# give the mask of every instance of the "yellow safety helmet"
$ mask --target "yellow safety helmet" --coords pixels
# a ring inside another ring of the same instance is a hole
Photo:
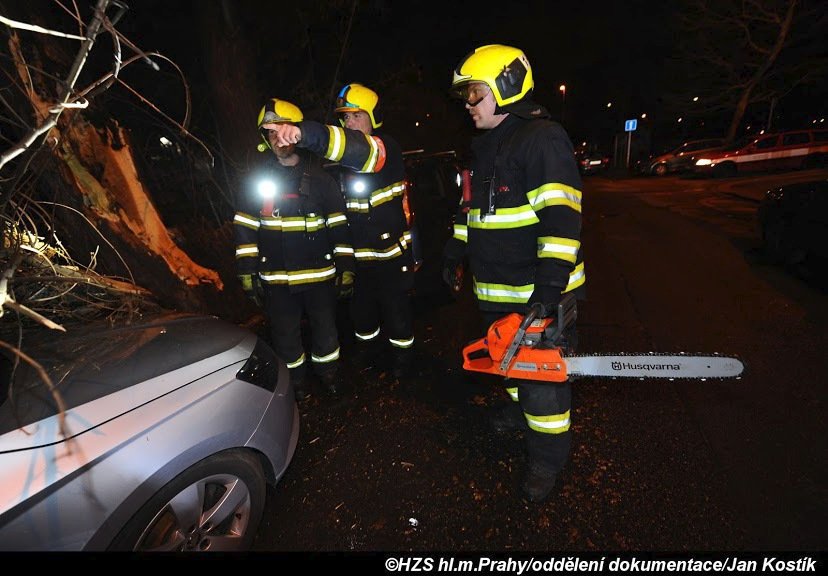
[[[340,91],[337,97],[336,102],[335,112],[339,113],[360,110],[366,112],[369,116],[374,129],[381,127],[383,123],[382,115],[379,108],[379,98],[377,93],[363,85],[356,83],[352,83],[344,86]],[[344,124],[341,119],[339,123]]]
[[[534,84],[531,66],[526,56],[520,49],[504,45],[492,44],[477,48],[465,58],[453,72],[452,91],[456,96],[464,98],[464,91],[467,85],[473,82],[484,82],[491,89],[499,106],[504,106],[521,100],[533,89]]]
[[[295,123],[303,120],[303,113],[297,106],[287,101],[271,98],[261,109],[258,116],[257,125],[260,131],[264,144],[259,144],[257,149],[262,152],[271,147],[270,143],[262,129],[264,124],[285,123]]]

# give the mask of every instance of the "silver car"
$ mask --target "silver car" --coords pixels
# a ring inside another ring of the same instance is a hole
[[[724,139],[716,138],[689,141],[666,153],[649,159],[646,164],[645,173],[660,176],[678,172],[686,172],[692,170],[696,159],[699,155],[720,149],[724,143]]]
[[[250,547],[263,513],[267,483],[276,485],[292,459],[299,433],[299,417],[286,366],[255,333],[213,317],[174,314],[127,326],[68,333],[22,350],[46,369],[51,383],[22,359],[17,366],[5,346],[0,368],[0,550],[21,551],[118,550],[244,550]]]

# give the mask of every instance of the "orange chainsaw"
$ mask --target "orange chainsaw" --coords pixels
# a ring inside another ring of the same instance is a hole
[[[509,378],[536,380],[553,383],[565,382],[571,376],[689,379],[716,379],[740,377],[745,367],[739,359],[717,355],[660,354],[580,355],[567,355],[567,350],[560,345],[565,329],[573,324],[577,316],[576,299],[567,294],[558,306],[556,318],[541,318],[542,304],[533,305],[525,316],[513,313],[497,320],[489,327],[486,337],[472,342],[463,348],[464,370],[494,374]]]

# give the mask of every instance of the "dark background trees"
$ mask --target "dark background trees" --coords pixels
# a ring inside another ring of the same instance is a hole
[[[674,109],[688,111],[691,117],[719,118],[720,135],[731,141],[745,132],[746,122],[757,129],[794,128],[814,119],[814,99],[807,96],[826,95],[825,84],[828,77],[828,56],[825,39],[828,34],[828,13],[823,2],[807,0],[686,0],[679,15],[678,59],[674,69],[681,72],[687,81],[673,95]],[[774,123],[774,111],[782,124]],[[699,97],[692,105],[692,97]]]

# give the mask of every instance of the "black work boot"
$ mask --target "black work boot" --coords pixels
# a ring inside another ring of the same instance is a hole
[[[413,350],[409,349],[395,348],[392,349],[392,373],[395,378],[399,380],[413,376],[414,372]]]
[[[304,378],[302,378],[293,380],[294,395],[297,401],[302,401],[308,398],[311,394],[311,387]]]
[[[302,401],[308,398],[311,394],[311,387],[306,378],[307,371],[306,366],[303,364],[297,367],[289,369],[290,380],[294,390],[294,394],[297,401]]]
[[[525,496],[529,501],[537,503],[544,501],[555,486],[557,476],[555,472],[535,466],[530,465],[523,482],[522,489]]]
[[[526,443],[528,451],[528,464],[522,487],[524,496],[531,502],[541,502],[545,500],[555,486],[557,474],[563,467],[568,457],[571,441],[570,433],[554,434],[543,433],[529,429],[526,435]]]
[[[494,408],[492,414],[489,418],[489,423],[492,429],[497,433],[505,433],[528,430],[528,426],[521,407],[519,403],[511,401],[509,403],[498,407]]]
[[[338,370],[330,370],[323,373],[319,374],[319,379],[325,394],[331,397],[338,397],[342,394],[343,390],[342,382]]]
[[[381,369],[383,364],[384,356],[383,352],[381,348],[381,343],[377,337],[369,341],[357,341],[351,354],[350,363],[356,370],[361,371],[372,369]]]

